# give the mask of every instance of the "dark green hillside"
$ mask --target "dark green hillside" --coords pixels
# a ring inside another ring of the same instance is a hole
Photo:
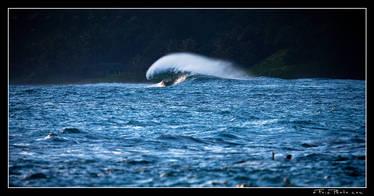
[[[145,72],[152,63],[162,56],[172,52],[190,52],[232,61],[255,75],[289,78],[318,77],[365,79],[365,19],[364,10],[242,10],[211,10],[196,9],[160,10],[149,9],[145,10],[118,9],[112,10],[104,9],[86,10],[11,9],[9,13],[9,71],[10,83],[60,83],[83,82],[146,82]]]

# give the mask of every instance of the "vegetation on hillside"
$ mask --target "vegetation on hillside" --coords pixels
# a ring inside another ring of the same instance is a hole
[[[161,10],[153,9],[123,9],[86,9],[82,10],[76,9],[10,9],[9,14],[9,71],[10,83],[58,83],[81,82],[146,82],[145,73],[149,66],[160,57],[172,52],[190,52],[231,61],[256,75],[286,78],[319,77],[365,79],[365,19],[364,10],[307,10],[225,9],[165,9]]]

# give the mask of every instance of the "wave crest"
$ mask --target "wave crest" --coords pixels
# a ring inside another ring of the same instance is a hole
[[[200,55],[189,53],[173,53],[162,57],[152,64],[147,71],[146,76],[147,80],[155,79],[178,78],[182,75],[204,75],[222,78],[233,79],[248,79],[248,75],[243,71],[236,67],[234,67],[232,63],[227,61],[211,58]]]

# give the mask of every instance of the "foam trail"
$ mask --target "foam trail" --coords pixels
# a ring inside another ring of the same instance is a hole
[[[147,71],[146,76],[147,80],[158,78],[163,79],[167,75],[182,73],[186,74],[195,75],[193,74],[212,76],[221,78],[234,79],[248,79],[248,75],[244,72],[233,66],[231,62],[210,58],[195,54],[189,53],[173,53],[162,57],[152,64]]]

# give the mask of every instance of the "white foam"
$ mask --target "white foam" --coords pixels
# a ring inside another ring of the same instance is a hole
[[[178,72],[193,74],[198,74],[231,79],[248,79],[248,75],[243,71],[233,66],[231,62],[226,61],[202,56],[200,55],[189,53],[173,53],[162,57],[152,64],[147,71],[146,76],[147,79],[151,79],[159,74],[171,72],[179,73]]]

